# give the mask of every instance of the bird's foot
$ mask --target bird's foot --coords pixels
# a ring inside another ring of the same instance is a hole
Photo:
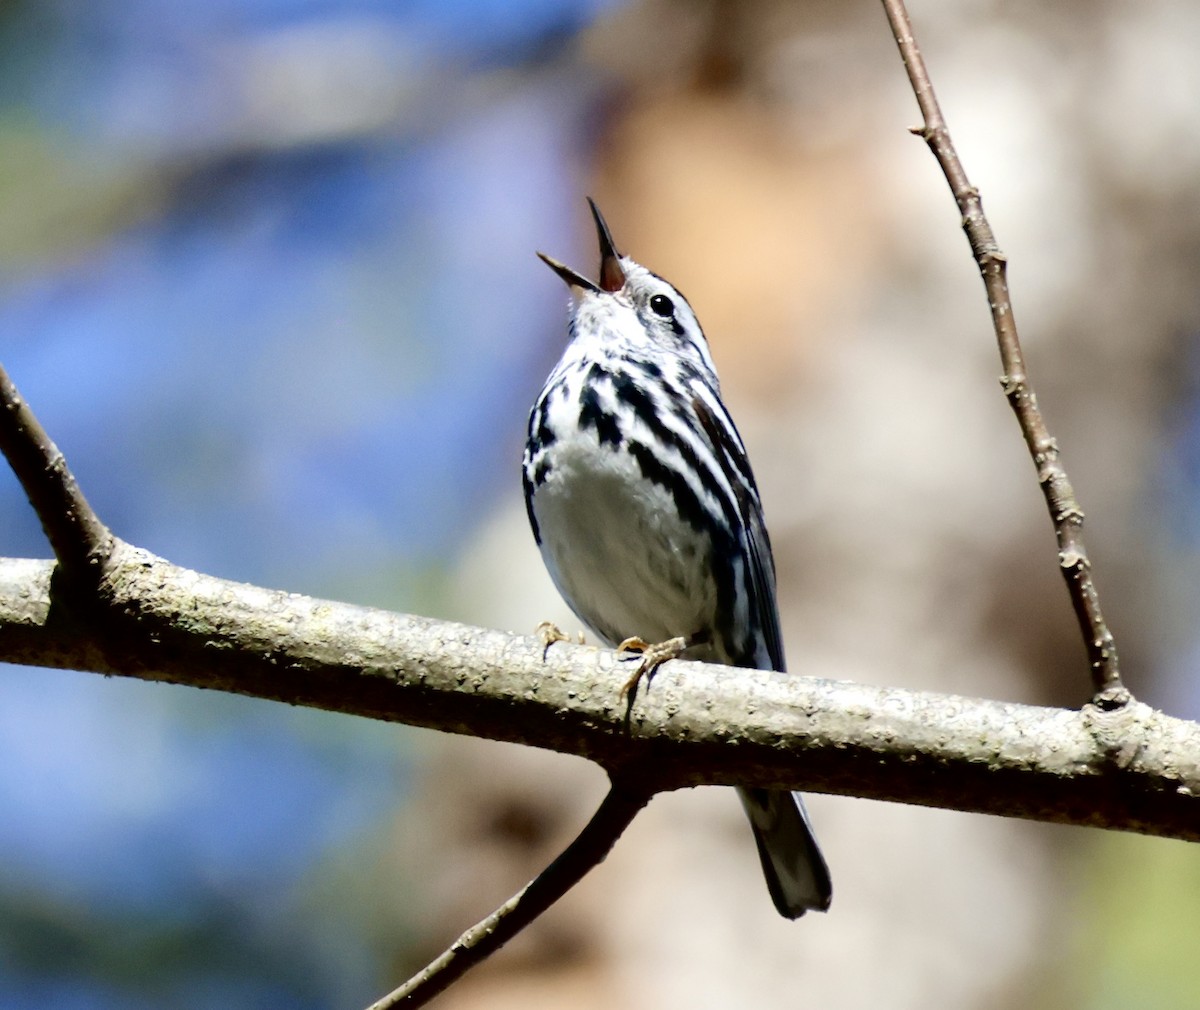
[[[535,634],[543,646],[543,661],[545,663],[550,646],[558,642],[572,642],[571,637],[565,633],[552,621],[543,621],[535,628]],[[584,645],[584,635],[581,630],[576,637],[577,644]]]
[[[649,681],[663,663],[679,657],[690,645],[686,637],[677,637],[658,643],[651,644],[638,637],[625,639],[616,649],[623,659],[639,658],[639,662],[632,675],[622,689],[621,696],[632,698],[643,676]]]

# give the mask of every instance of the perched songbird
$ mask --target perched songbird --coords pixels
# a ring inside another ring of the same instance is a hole
[[[736,666],[781,671],[785,669],[775,594],[774,565],[756,484],[740,437],[724,405],[707,341],[689,304],[670,283],[616,250],[601,214],[589,199],[598,232],[601,258],[598,284],[539,252],[570,289],[569,343],[531,410],[523,467],[524,490],[531,528],[555,585],[578,617],[607,645],[642,652],[642,660],[627,689],[665,660],[678,656]],[[789,918],[830,907],[831,882],[800,796],[785,790],[739,789],[750,820],[770,894],[779,913]]]

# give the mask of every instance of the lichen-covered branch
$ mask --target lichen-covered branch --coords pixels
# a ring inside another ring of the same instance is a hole
[[[0,559],[0,660],[91,671],[228,691],[554,750],[593,759],[616,775],[635,775],[651,790],[710,783],[785,787],[1200,840],[1200,725],[1172,718],[1136,702],[1112,711],[1089,705],[1076,712],[686,662],[666,664],[628,712],[619,692],[629,672],[612,651],[559,643],[547,651],[537,639],[241,585],[190,571],[117,540],[95,607],[83,610],[51,596],[51,562]]]

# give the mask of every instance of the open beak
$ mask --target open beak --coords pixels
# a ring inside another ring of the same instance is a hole
[[[620,263],[620,255],[615,248],[607,225],[594,201],[589,196],[588,200],[596,225],[601,256],[599,285],[558,261],[540,252],[536,253],[570,288],[598,293],[603,292],[614,293],[623,289],[626,278]]]
[[[571,288],[599,293],[601,289],[597,285],[569,267],[539,251],[537,255],[545,263]]]
[[[594,200],[588,197],[588,201],[596,225],[601,256],[600,275],[600,285],[603,290],[614,293],[624,288],[626,278],[619,261],[620,256],[613,243],[609,229]]]

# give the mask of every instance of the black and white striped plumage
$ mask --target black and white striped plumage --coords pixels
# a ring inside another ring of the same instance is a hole
[[[523,468],[525,498],[535,539],[557,588],[580,619],[610,647],[635,636],[653,644],[681,636],[687,640],[686,658],[783,672],[785,668],[776,603],[774,566],[757,490],[743,444],[720,398],[719,384],[704,335],[687,301],[666,281],[616,251],[601,215],[591,204],[600,240],[601,268],[598,284],[543,256],[571,288],[570,341],[531,411]],[[771,896],[781,915],[791,918],[828,907],[831,895],[829,876],[798,793],[740,789],[754,832]]]

